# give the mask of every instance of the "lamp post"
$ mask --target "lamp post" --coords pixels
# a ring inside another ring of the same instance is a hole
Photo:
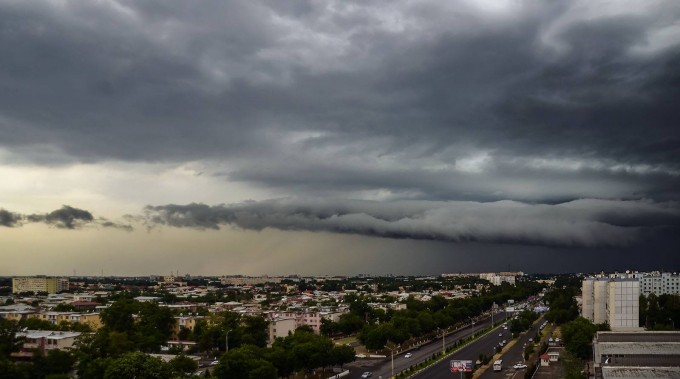
[[[394,378],[394,349],[400,347],[400,345],[396,345],[398,346],[393,346],[392,348],[388,347],[390,349],[391,353],[391,378]]]
[[[226,334],[225,343],[225,353],[228,352],[229,348],[228,343],[229,339],[228,341],[228,337],[229,333],[233,330],[227,330]]]
[[[445,355],[445,333],[446,329],[442,329],[442,355]]]

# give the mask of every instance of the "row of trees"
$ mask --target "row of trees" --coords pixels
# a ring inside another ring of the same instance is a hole
[[[300,327],[293,334],[275,341],[272,347],[268,349],[252,345],[244,345],[235,349],[231,349],[219,359],[219,363],[215,369],[214,376],[218,378],[241,379],[275,379],[279,377],[287,377],[295,372],[302,371],[309,372],[317,368],[332,366],[340,366],[355,359],[354,349],[348,346],[336,345],[328,338],[314,334],[310,327]]]
[[[510,324],[510,331],[515,335],[525,331],[529,330],[534,321],[538,319],[539,315],[531,310],[524,310],[518,314],[516,318],[513,318]]]
[[[604,331],[611,330],[607,324],[600,324],[596,325],[583,317],[579,317],[574,320],[561,325],[561,333],[566,349],[580,359],[588,359],[592,354],[591,343],[594,336],[597,331]]]
[[[437,295],[427,302],[417,301],[411,298],[407,300],[407,309],[398,311],[385,311],[370,309],[362,298],[351,299],[351,312],[358,316],[357,312],[365,312],[367,322],[362,328],[358,338],[369,349],[381,349],[390,341],[399,345],[412,338],[416,338],[430,335],[438,329],[444,329],[465,322],[491,308],[493,303],[501,304],[510,299],[523,299],[540,291],[542,286],[532,282],[521,283],[514,287],[506,284],[494,287],[490,290],[474,297],[449,301]]]
[[[641,295],[639,302],[639,315],[640,325],[652,330],[673,330],[680,327],[680,296],[666,294],[658,296],[651,294],[648,296]]]

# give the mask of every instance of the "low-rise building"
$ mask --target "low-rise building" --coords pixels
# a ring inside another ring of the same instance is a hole
[[[290,334],[294,332],[297,327],[297,323],[295,318],[276,318],[269,321],[268,329],[269,335],[268,344],[271,345],[278,337],[285,338]]]
[[[26,330],[17,333],[17,337],[23,338],[23,343],[19,352],[11,354],[15,357],[29,357],[33,355],[33,351],[37,350],[43,354],[45,354],[51,350],[67,350],[72,348],[76,340],[76,338],[83,333],[78,332],[58,331]]]
[[[593,341],[593,356],[596,376],[606,379],[613,378],[680,378],[680,331],[643,331],[641,332],[597,332]]]

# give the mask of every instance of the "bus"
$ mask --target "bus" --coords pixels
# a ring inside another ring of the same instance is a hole
[[[496,360],[493,364],[493,370],[496,371],[501,371],[502,369],[502,360]]]

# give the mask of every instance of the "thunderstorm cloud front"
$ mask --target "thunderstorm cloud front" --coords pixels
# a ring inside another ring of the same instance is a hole
[[[599,265],[680,269],[680,73],[680,1],[418,1],[206,1],[196,5],[181,1],[0,1],[0,238],[6,237],[5,250],[29,264],[32,253],[64,235],[78,236],[65,252],[90,258],[92,267],[99,267],[115,253],[89,244],[92,236],[110,236],[141,256],[156,249],[155,244],[183,236],[187,243],[169,245],[188,250],[187,263],[218,255],[226,267],[244,258],[233,251],[259,250],[277,257],[303,250],[314,256],[319,270],[332,271],[334,265],[323,261],[350,241],[356,249],[375,250],[375,260],[361,270],[382,267],[380,263],[416,250],[418,260],[431,260],[431,269],[445,268],[450,256],[491,257],[495,261],[543,271],[562,270],[566,260],[587,270]],[[539,267],[536,261],[547,252],[556,258]],[[250,270],[268,271],[265,261]],[[296,244],[285,249],[287,235]],[[308,245],[299,237],[313,234]]]

